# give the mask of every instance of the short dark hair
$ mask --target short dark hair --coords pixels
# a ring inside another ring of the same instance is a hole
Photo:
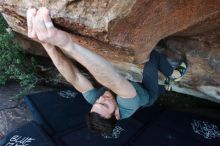
[[[89,112],[88,114],[87,112],[86,119],[87,125],[89,129],[97,133],[106,134],[111,134],[113,130],[115,127],[117,120],[115,116],[116,115],[113,115],[109,118],[108,119],[103,117],[99,114],[95,112]]]

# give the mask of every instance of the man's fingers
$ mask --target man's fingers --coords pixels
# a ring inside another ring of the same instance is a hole
[[[50,30],[54,28],[54,25],[51,19],[49,10],[46,8],[42,8],[43,10],[43,17],[45,25],[48,31],[49,30]]]
[[[37,13],[36,18],[34,22],[34,24],[36,28],[36,32],[39,40],[42,41],[46,38],[47,38],[47,29],[45,25],[43,17],[44,15],[44,8],[40,8]]]
[[[26,13],[27,17],[26,15],[27,19],[28,33],[28,35],[30,38],[33,30],[33,20],[36,15],[37,11],[35,8],[30,8],[32,9],[28,9],[27,14]]]

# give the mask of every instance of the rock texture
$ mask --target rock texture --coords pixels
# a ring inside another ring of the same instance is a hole
[[[149,54],[159,41],[163,39],[170,50],[171,58],[177,54],[184,53],[189,63],[189,70],[187,75],[182,81],[175,85],[175,90],[179,92],[190,94],[220,102],[220,21],[220,0],[128,0],[124,1],[118,0],[42,0],[35,1],[23,0],[0,0],[0,8],[9,24],[15,31],[26,36],[27,30],[25,15],[26,10],[31,5],[36,7],[47,6],[51,11],[51,15],[56,26],[78,36],[78,42],[91,49],[109,60],[125,75],[129,78],[136,81],[140,81],[143,64],[148,58]],[[31,49],[38,54],[46,54],[43,50]],[[26,48],[31,46],[30,43],[24,42]]]

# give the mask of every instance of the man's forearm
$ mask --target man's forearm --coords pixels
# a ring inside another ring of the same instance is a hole
[[[90,89],[93,88],[93,87],[89,81],[84,77],[72,63],[69,58],[68,58],[64,55],[62,51],[54,46],[48,45],[43,45],[46,51],[52,60],[54,64],[58,70],[64,77],[67,81],[73,85],[77,90],[81,92],[85,92],[85,91]]]
[[[87,49],[77,44],[73,43],[70,44],[70,45],[65,48],[62,49],[67,52],[68,52],[69,55],[77,61],[84,66],[89,70],[91,74],[93,74],[96,79],[100,82],[108,85],[108,84],[112,83],[113,80],[115,80],[115,78],[118,78],[119,74],[115,72],[115,71],[110,63],[98,55]],[[109,78],[109,75],[111,75],[113,76]]]

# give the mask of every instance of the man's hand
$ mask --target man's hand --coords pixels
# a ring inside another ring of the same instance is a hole
[[[43,7],[38,10],[37,10],[34,8],[28,9],[27,14],[28,35],[30,38],[35,39],[41,42],[43,46],[48,45],[57,46],[61,48],[65,47],[69,42],[70,44],[71,39],[69,35],[69,34],[54,27],[53,23],[49,15],[49,11],[47,8]]]

